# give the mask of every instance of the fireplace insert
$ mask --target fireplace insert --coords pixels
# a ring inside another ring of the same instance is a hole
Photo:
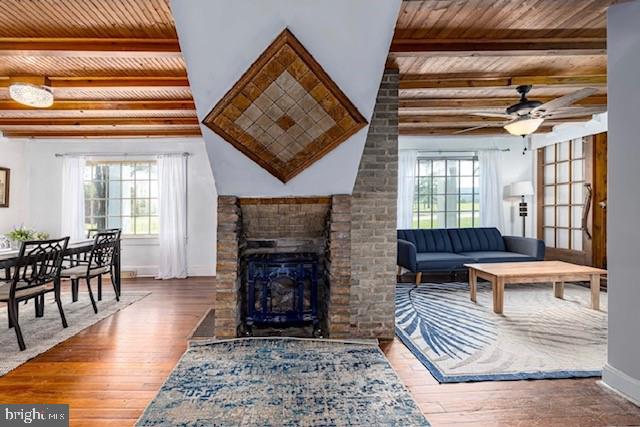
[[[313,324],[315,337],[320,334],[320,325],[318,313],[318,255],[313,253],[273,253],[252,255],[247,258],[246,303],[246,316],[244,324],[246,332],[251,336],[254,326],[286,327]]]

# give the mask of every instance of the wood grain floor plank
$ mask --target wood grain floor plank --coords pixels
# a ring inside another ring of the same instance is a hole
[[[7,403],[37,402],[42,403],[69,403],[71,426],[132,426],[149,402],[155,395],[187,347],[187,339],[198,321],[214,302],[213,278],[199,278],[182,281],[157,281],[150,279],[127,280],[123,284],[123,291],[150,291],[151,295],[90,327],[64,342],[24,364],[0,379],[0,401]],[[86,294],[81,292],[80,298],[87,298]]]
[[[123,285],[124,292],[145,290],[153,293],[139,302],[94,325],[0,378],[0,401],[4,403],[70,403],[71,425],[75,427],[132,426],[155,395],[185,350],[189,334],[214,301],[213,278],[196,278],[182,281],[157,281],[150,279],[127,280]],[[640,425],[640,409],[616,395],[599,387],[594,379],[491,382],[459,384],[439,384],[413,355],[397,339],[380,345],[390,362],[434,427],[519,426],[535,427],[574,426]]]
[[[640,426],[640,408],[598,385],[596,378],[582,379],[538,380],[445,384],[440,384],[429,374],[427,370],[399,340],[394,340],[380,344],[390,362],[434,427],[479,427],[502,426],[516,427],[543,426],[593,427],[612,426]]]

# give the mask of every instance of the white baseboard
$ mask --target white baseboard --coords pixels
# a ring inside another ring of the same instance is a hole
[[[190,277],[208,277],[216,275],[215,267],[215,263],[211,263],[211,265],[193,265],[188,267],[188,273]]]
[[[613,367],[608,364],[607,363],[603,369],[602,382],[604,385],[633,403],[638,406],[640,406],[640,380],[636,379]]]
[[[138,266],[124,265],[120,268],[124,271],[132,271],[136,272],[137,277],[155,277],[158,271],[158,267],[156,265]]]
[[[158,271],[158,265],[135,266],[131,266],[123,265],[121,270],[130,271],[135,271],[138,277],[155,277]],[[194,265],[188,267],[188,275],[191,277],[215,276],[215,265]]]

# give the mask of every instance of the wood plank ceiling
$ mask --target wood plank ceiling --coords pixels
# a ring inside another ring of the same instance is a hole
[[[200,131],[168,0],[2,0],[0,11],[0,130],[8,137],[89,137],[200,136]],[[606,8],[614,0],[420,0],[405,0],[402,5],[390,54],[390,63],[398,66],[401,74],[401,133],[413,135],[445,135],[481,123],[492,123],[477,133],[503,133],[499,119],[482,118],[472,114],[481,111],[500,112],[517,100],[516,85],[529,83],[535,85],[530,98],[545,101],[583,87],[599,87],[598,93],[565,111],[576,116],[561,121],[587,120],[595,109],[606,109]],[[19,76],[47,76],[57,99],[51,108],[33,109],[11,101],[8,95],[9,78]],[[546,128],[560,121],[545,122]]]
[[[546,121],[540,131],[547,131],[554,124],[588,120],[594,112],[606,110],[606,9],[614,1],[608,0],[406,0],[402,3],[389,60],[400,68],[401,80],[400,133],[407,135],[448,135],[469,127],[490,123],[491,126],[468,134],[505,134],[501,120],[474,116],[478,112],[504,112],[506,107],[517,102],[516,85],[533,84],[529,97],[543,102],[585,87],[597,87],[598,93],[564,110],[571,117]]]
[[[200,130],[168,0],[2,0],[0,11],[0,128],[6,137],[104,137],[199,136]],[[46,109],[33,109],[11,101],[8,94],[8,76],[48,76],[55,96],[54,106]]]

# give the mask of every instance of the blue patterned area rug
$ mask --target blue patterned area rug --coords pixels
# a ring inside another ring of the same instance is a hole
[[[138,422],[137,426],[266,426],[430,426],[377,345],[324,340],[309,340],[286,338],[250,338],[206,343],[196,343],[187,351]]]
[[[564,299],[555,299],[551,285],[506,285],[503,316],[493,313],[491,285],[481,282],[478,286],[477,304],[470,301],[468,283],[422,284],[418,288],[408,284],[398,284],[396,290],[396,335],[440,383],[534,379],[569,378],[601,376],[601,370],[606,360],[607,330],[607,293],[601,293],[601,311],[589,309],[590,289],[566,283]]]

